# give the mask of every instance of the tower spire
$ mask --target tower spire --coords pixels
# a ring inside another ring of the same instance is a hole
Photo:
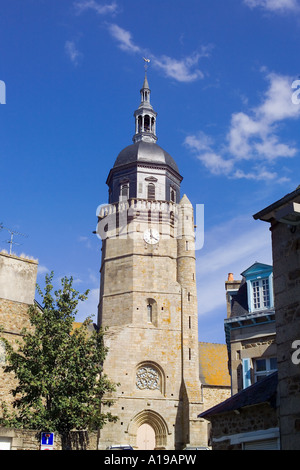
[[[141,97],[141,102],[139,108],[134,112],[135,122],[135,134],[133,138],[134,143],[138,142],[142,140],[143,141],[155,143],[157,141],[156,132],[156,120],[157,114],[154,110],[150,102],[150,98],[151,92],[148,81],[147,74],[148,65],[150,61],[150,59],[143,58],[145,62],[145,73],[144,82],[142,87],[140,91]]]

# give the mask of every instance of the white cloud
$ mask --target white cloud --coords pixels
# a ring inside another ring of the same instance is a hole
[[[76,66],[78,65],[80,60],[82,57],[82,55],[77,48],[75,42],[73,41],[66,41],[65,46],[65,51],[67,55],[73,64]]]
[[[293,158],[299,150],[290,142],[282,142],[279,135],[279,127],[286,119],[300,119],[300,107],[292,103],[292,81],[290,77],[272,73],[267,73],[268,88],[263,96],[262,101],[257,107],[250,109],[246,112],[238,112],[232,114],[226,138],[226,145],[222,147],[220,151],[215,151],[213,139],[202,132],[196,135],[187,136],[184,143],[195,153],[197,157],[212,174],[223,174],[235,178],[255,179],[268,181],[277,179],[282,182],[288,180],[283,176],[279,179],[277,172],[268,167],[275,165],[278,159],[285,158]],[[251,171],[247,170],[247,161],[251,166]]]
[[[82,0],[74,3],[74,5],[77,14],[81,14],[83,12],[87,10],[92,10],[96,12],[97,14],[102,15],[111,14],[116,13],[118,7],[116,2],[112,2],[107,4],[100,4],[98,3],[94,0]]]
[[[262,8],[269,11],[282,13],[299,11],[299,4],[297,0],[244,0],[244,3],[251,8],[261,7]]]
[[[300,115],[300,107],[293,104],[291,97],[291,90],[293,81],[291,77],[277,74],[275,73],[266,73],[266,79],[269,80],[270,85],[265,94],[265,100],[255,111],[255,112],[259,119],[264,121],[272,125],[274,122],[289,118],[298,118]]]
[[[134,43],[132,39],[131,33],[127,31],[115,24],[111,24],[108,26],[110,34],[119,42],[119,47],[123,50],[127,52],[139,53],[143,53],[140,47],[134,44]]]
[[[300,116],[300,107],[293,104],[291,97],[291,90],[292,78],[273,73],[269,73],[266,78],[269,82],[269,87],[266,92],[262,103],[247,114],[241,112],[233,114],[231,120],[231,127],[227,136],[231,155],[238,159],[247,159],[260,158],[270,160],[274,160],[280,157],[294,157],[298,150],[291,145],[281,143],[277,134],[277,130],[276,125],[280,122],[287,119],[298,119]]]
[[[280,178],[277,172],[271,171],[262,166],[258,165],[254,167],[254,171],[244,172],[245,171],[239,169],[234,172],[233,174],[233,178],[238,179],[247,179],[249,180],[270,182],[275,180],[280,183],[288,182],[289,178],[283,176],[281,177]]]
[[[231,173],[233,166],[233,160],[224,158],[220,154],[213,152],[213,145],[214,143],[212,138],[201,131],[196,135],[191,135],[186,137],[185,141],[185,145],[192,151],[196,152],[198,160],[200,160],[205,167],[214,175],[226,174],[226,175]]]
[[[50,273],[49,269],[45,266],[41,265],[38,265],[38,267],[37,274],[40,275],[44,275]]]
[[[251,215],[247,216],[240,216],[212,228],[205,235],[205,242],[203,250],[197,251],[196,264],[196,274],[198,297],[199,315],[204,316],[214,311],[219,313],[221,323],[226,317],[225,283],[229,272],[234,273],[235,279],[241,279],[240,273],[257,261],[268,264],[272,264],[271,241],[270,233],[266,224],[257,222],[253,220]]]
[[[118,42],[121,49],[127,52],[134,53],[138,53],[146,56],[151,59],[153,66],[162,71],[166,76],[174,79],[180,82],[191,82],[204,77],[204,73],[198,68],[198,65],[200,58],[209,56],[209,47],[202,47],[201,50],[180,59],[173,58],[165,55],[157,56],[136,44],[133,40],[131,33],[116,24],[109,24],[108,27],[110,33]]]
[[[164,72],[166,76],[173,78],[180,82],[191,82],[200,79],[204,78],[204,73],[197,68],[199,60],[204,55],[201,53],[194,53],[192,55],[179,60],[164,55],[160,57],[151,56],[154,66],[160,69]]]

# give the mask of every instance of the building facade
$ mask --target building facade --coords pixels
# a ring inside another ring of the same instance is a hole
[[[227,317],[224,322],[231,381],[232,396],[226,400],[201,413],[199,417],[208,420],[211,425],[211,442],[213,450],[280,450],[280,437],[278,419],[277,384],[277,353],[273,288],[273,267],[262,263],[256,262],[241,273],[242,280],[235,280],[231,272],[225,284],[227,311]]]
[[[274,277],[274,291],[276,314],[276,327],[278,374],[279,414],[281,450],[300,450],[300,444],[300,329],[300,185],[295,190],[254,215],[254,219],[269,223],[272,236],[272,246]]]
[[[21,330],[25,327],[29,328],[30,324],[28,314],[28,307],[34,304],[38,262],[33,260],[8,254],[5,252],[0,252],[0,326],[3,330],[3,336],[14,346],[17,341],[21,339]],[[5,364],[5,346],[0,342],[0,400],[3,398],[8,406],[12,400],[12,396],[10,390],[14,388],[16,384],[13,374],[4,374],[3,367]]]
[[[225,334],[228,350],[232,392],[234,394],[262,379],[267,375],[277,370],[276,347],[275,314],[273,292],[273,267],[262,263],[256,262],[241,273],[242,279],[238,281],[234,280],[231,275],[225,284],[227,307],[227,317],[224,322]]]
[[[156,114],[150,102],[150,90],[146,74],[141,91],[141,102],[134,114],[135,122],[135,132],[132,144],[120,152],[108,176],[109,204],[99,209],[97,234],[102,238],[101,278],[98,325],[109,328],[105,339],[109,350],[103,369],[112,381],[120,384],[113,396],[115,402],[110,411],[119,417],[117,424],[106,424],[100,434],[100,449],[119,444],[129,444],[135,449],[182,449],[189,446],[207,445],[207,425],[197,418],[203,406],[199,376],[197,297],[196,288],[195,239],[193,207],[186,195],[180,197],[180,184],[182,179],[176,163],[171,156],[156,143]]]

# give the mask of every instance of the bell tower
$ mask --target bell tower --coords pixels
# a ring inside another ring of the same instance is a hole
[[[130,445],[135,449],[182,449],[189,445],[207,445],[206,429],[197,417],[202,412],[201,385],[199,380],[198,329],[193,206],[186,196],[180,197],[181,175],[173,158],[157,144],[156,121],[157,114],[150,103],[150,90],[146,73],[141,91],[141,104],[134,114],[135,126],[134,143],[121,151],[107,179],[109,190],[109,205],[99,207],[97,232],[102,238],[101,282],[98,315],[98,326],[108,327],[105,341],[109,350],[104,365],[104,372],[113,381],[120,384],[113,396],[114,403],[110,411],[119,418],[117,423],[106,424],[100,434],[100,448],[105,449],[111,445]]]

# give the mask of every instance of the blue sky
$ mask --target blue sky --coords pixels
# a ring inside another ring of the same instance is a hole
[[[92,233],[96,226],[96,208],[107,201],[106,178],[119,152],[132,142],[134,131],[133,113],[140,101],[139,91],[143,82],[144,68],[143,55],[151,59],[148,75],[152,104],[158,113],[157,124],[158,144],[174,157],[183,176],[182,194],[186,193],[193,205],[205,204],[204,247],[197,251],[197,274],[199,317],[199,340],[225,343],[223,322],[226,315],[224,283],[230,271],[239,279],[240,273],[256,261],[272,264],[270,233],[266,224],[253,220],[252,215],[296,188],[299,183],[300,117],[299,62],[300,2],[296,0],[153,0],[145,5],[135,0],[10,0],[2,3],[0,21],[0,114],[1,202],[0,223],[27,236],[15,236],[14,252],[39,259],[38,281],[42,286],[45,273],[54,270],[56,281],[64,275],[73,276],[77,290],[91,289],[89,300],[80,306],[78,320],[97,311],[101,248],[99,240]],[[8,249],[9,232],[3,229],[0,233],[0,249]]]

